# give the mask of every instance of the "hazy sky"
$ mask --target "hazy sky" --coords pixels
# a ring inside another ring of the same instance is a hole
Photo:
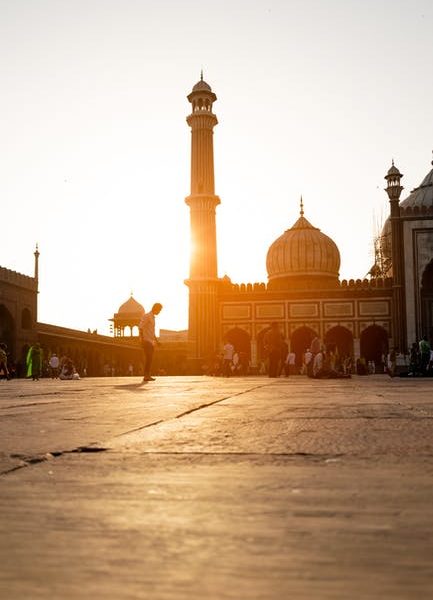
[[[336,242],[341,254],[341,278],[363,277],[371,266],[375,221],[386,218],[388,210],[383,178],[393,159],[404,174],[402,199],[429,172],[433,142],[433,6],[430,0],[283,0],[225,2],[166,0],[0,0],[0,167],[1,230],[0,265],[27,274],[33,274],[33,253],[36,241],[40,249],[39,321],[108,333],[108,320],[132,292],[147,310],[157,300],[165,307],[159,318],[160,327],[179,329],[187,327],[187,290],[182,281],[188,277],[189,210],[184,201],[189,192],[190,131],[185,121],[190,107],[186,97],[204,69],[204,77],[218,96],[214,109],[220,124],[214,129],[216,190],[222,202],[217,211],[219,275],[227,274],[236,282],[266,281],[265,255],[270,244],[298,219],[300,194],[304,196],[305,216]]]

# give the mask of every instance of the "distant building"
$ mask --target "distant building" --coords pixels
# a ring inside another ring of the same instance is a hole
[[[132,296],[121,305],[111,320],[113,324],[113,337],[99,334],[95,331],[84,331],[38,322],[37,317],[38,273],[39,250],[35,251],[35,275],[31,277],[0,267],[0,341],[7,343],[10,362],[16,365],[17,376],[24,376],[26,357],[30,345],[37,341],[42,345],[45,364],[54,351],[60,358],[65,356],[70,358],[81,375],[94,376],[114,375],[119,376],[131,374],[138,375],[142,374],[142,352],[138,335],[138,327],[144,308]],[[157,348],[153,365],[156,373],[177,375],[186,373],[187,341],[186,332],[161,330],[162,345]]]
[[[305,218],[302,198],[300,205],[300,217],[268,249],[266,260],[268,283],[233,283],[228,276],[218,278],[215,211],[221,199],[215,194],[213,151],[213,129],[218,122],[212,108],[217,96],[202,77],[187,97],[193,109],[186,120],[191,129],[191,191],[185,201],[189,207],[192,247],[190,274],[186,284],[189,289],[189,333],[190,363],[197,372],[220,351],[224,339],[230,339],[238,350],[246,354],[254,368],[264,356],[263,337],[271,322],[278,322],[290,348],[296,353],[298,362],[313,338],[318,336],[325,345],[336,347],[340,353],[372,360],[379,364],[391,345],[406,351],[409,344],[424,334],[433,335],[433,170],[428,174],[422,183],[406,200],[399,204],[401,175],[393,165],[386,175],[391,214],[383,232],[389,266],[384,270],[375,265],[371,279],[339,281],[340,253],[335,243]]]

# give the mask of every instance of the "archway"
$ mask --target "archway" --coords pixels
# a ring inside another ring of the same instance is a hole
[[[2,304],[0,307],[0,341],[1,341],[7,344],[7,351],[13,358],[15,355],[15,323],[13,318],[11,314],[7,308]]]
[[[342,326],[336,326],[327,331],[325,338],[325,344],[326,348],[335,352],[336,350],[340,357],[347,356],[353,356],[353,335],[348,329]]]
[[[251,343],[249,334],[244,330],[240,328],[236,327],[226,332],[224,337],[234,346],[235,350],[239,353],[244,353],[247,357],[249,361],[251,352]]]
[[[292,332],[290,340],[290,347],[291,351],[295,353],[295,362],[298,367],[302,366],[303,360],[303,356],[305,352],[310,346],[311,342],[313,338],[319,336],[311,327],[303,326]]]
[[[360,338],[360,351],[361,357],[364,357],[366,361],[373,361],[377,366],[382,364],[382,355],[387,355],[388,351],[388,334],[384,328],[377,325],[371,325],[362,331]]]
[[[420,337],[427,335],[431,342],[433,339],[433,261],[432,259],[423,272],[421,284],[421,331],[418,332]],[[410,340],[413,342],[418,340]]]

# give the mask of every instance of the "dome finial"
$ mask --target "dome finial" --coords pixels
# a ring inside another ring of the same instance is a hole
[[[432,151],[432,159],[433,157],[433,149]],[[433,164],[433,159],[431,162],[432,166]]]
[[[203,68],[201,68],[200,81],[203,81]]]
[[[300,216],[303,217],[304,215],[304,213],[303,198],[301,194],[300,201]]]
[[[392,157],[392,166],[396,166],[394,164],[394,160]]]

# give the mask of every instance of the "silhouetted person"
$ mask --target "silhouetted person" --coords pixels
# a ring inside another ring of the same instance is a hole
[[[269,358],[269,377],[278,377],[279,373],[283,340],[283,337],[280,331],[278,323],[275,322],[271,324],[271,329],[267,331],[264,337],[264,346]]]
[[[414,376],[418,373],[420,369],[419,350],[418,344],[415,342],[411,344],[410,354],[409,375],[413,375]]]
[[[59,372],[59,367],[60,363],[59,358],[56,353],[53,353],[49,360],[50,374],[52,379],[57,378],[58,378]]]
[[[163,307],[161,303],[155,303],[152,307],[151,311],[143,314],[139,326],[139,333],[144,355],[144,373],[143,382],[152,381],[156,380],[150,375],[155,345],[158,341],[155,335],[155,316],[159,314]]]
[[[4,343],[0,343],[0,373],[3,372],[3,375],[8,381],[10,378],[8,367],[7,350],[7,345]]]
[[[423,375],[427,375],[427,371],[430,361],[430,354],[431,348],[426,335],[419,341],[420,361],[420,369]]]
[[[287,361],[287,359],[289,351],[288,343],[283,339],[281,343],[280,369],[279,373],[280,377],[283,373],[287,376],[289,375]]]
[[[223,376],[229,377],[231,373],[231,369],[233,362],[233,358],[235,350],[233,344],[227,339],[223,349]]]

